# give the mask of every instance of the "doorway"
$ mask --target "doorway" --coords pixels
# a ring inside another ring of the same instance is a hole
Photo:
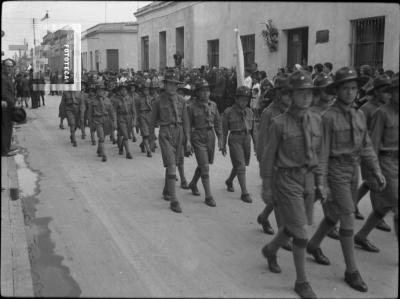
[[[288,30],[288,46],[287,67],[293,70],[295,64],[299,64],[303,66],[308,65],[308,27],[302,27],[304,28],[299,28]]]
[[[176,52],[179,52],[183,58],[184,56],[184,27],[180,27],[176,28]]]
[[[145,37],[141,37],[141,48],[142,64],[141,66],[143,71],[148,71],[149,69],[149,37],[147,36],[143,36]]]
[[[159,68],[161,72],[166,66],[166,59],[167,61],[166,52],[166,31],[161,31],[163,32],[159,32]]]

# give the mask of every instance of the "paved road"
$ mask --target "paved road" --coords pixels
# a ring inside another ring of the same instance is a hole
[[[159,150],[151,159],[140,153],[138,143],[132,144],[134,159],[128,160],[118,154],[118,148],[107,140],[106,149],[109,160],[103,164],[96,155],[96,147],[91,145],[89,139],[81,140],[78,132],[78,148],[72,147],[69,141],[69,132],[58,128],[58,112],[59,96],[46,96],[46,107],[28,111],[28,123],[17,129],[18,144],[27,150],[23,156],[17,156],[19,183],[24,194],[25,212],[29,214],[28,240],[34,239],[38,243],[42,242],[42,255],[36,253],[38,267],[42,265],[36,285],[36,295],[39,286],[41,294],[53,296],[58,288],[57,295],[77,295],[85,297],[144,297],[253,297],[298,298],[293,289],[295,274],[291,253],[283,250],[277,254],[283,273],[277,274],[270,273],[259,249],[272,238],[264,234],[256,221],[256,217],[263,207],[259,194],[258,166],[253,155],[248,172],[248,186],[254,200],[251,205],[241,202],[238,182],[234,183],[236,193],[228,193],[223,186],[230,169],[230,161],[217,152],[215,162],[211,169],[212,188],[217,204],[216,209],[204,205],[204,192],[200,183],[201,197],[194,197],[186,190],[178,189],[177,193],[183,208],[183,214],[174,214],[161,196],[164,171]],[[318,265],[308,256],[307,271],[315,292],[322,298],[397,298],[398,280],[398,248],[394,232],[388,233],[375,230],[370,237],[382,250],[379,254],[369,253],[356,249],[360,272],[370,288],[368,293],[355,292],[343,282],[344,265],[339,242],[327,238],[322,247],[333,264],[327,267]],[[186,174],[189,181],[195,168],[195,160],[185,159]],[[370,210],[370,201],[366,197],[360,205],[361,212],[366,216]],[[317,202],[315,214],[316,224],[321,218],[321,207]],[[392,215],[386,219],[392,226]],[[356,221],[356,227],[360,228],[361,222]],[[31,184],[37,180],[36,188]]]

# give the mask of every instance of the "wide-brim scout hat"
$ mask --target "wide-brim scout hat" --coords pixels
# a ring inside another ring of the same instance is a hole
[[[169,82],[177,84],[181,84],[184,83],[179,80],[179,75],[177,71],[173,69],[166,69],[163,77],[163,81],[165,82]]]
[[[382,90],[386,92],[389,92],[394,89],[399,89],[399,73],[397,73],[391,80],[391,81],[390,85],[389,85],[385,87],[384,86]]]
[[[314,82],[313,82],[311,74],[307,71],[301,70],[300,70],[293,72],[289,77],[289,83],[291,87],[290,88],[291,90],[300,89],[315,89]]]
[[[194,85],[194,91],[197,91],[203,88],[207,88],[209,89],[212,85],[206,80],[201,78],[197,80],[196,81]]]
[[[6,59],[5,58],[2,62],[2,65],[5,66],[15,66],[16,64],[16,63],[13,59],[9,58]]]
[[[190,85],[191,84],[183,84],[179,86],[178,85],[178,90],[184,91],[182,92],[186,94],[188,95],[191,95],[192,91],[192,89]]]
[[[291,86],[289,82],[289,76],[285,74],[285,75],[278,76],[275,80],[275,82],[273,88],[274,91],[279,90],[290,90],[291,88]]]
[[[328,85],[327,88],[328,92],[332,92],[339,86],[344,83],[352,81],[356,81],[358,84],[359,88],[360,88],[366,84],[370,79],[370,77],[366,76],[358,76],[356,71],[352,68],[346,67],[342,67],[335,73],[335,77],[334,82]]]
[[[372,87],[367,91],[367,94],[372,94],[373,91],[382,88],[391,84],[391,80],[389,76],[385,75],[379,75],[381,76],[377,76],[373,81]]]
[[[250,88],[246,86],[239,86],[236,90],[235,94],[235,98],[246,97],[249,99],[252,97],[252,92]]]
[[[314,85],[317,91],[318,90],[323,90],[323,89],[329,94],[333,95],[336,93],[333,93],[330,89],[329,93],[326,88],[326,87],[334,82],[333,78],[329,75],[325,74],[320,74],[316,76],[314,80]]]

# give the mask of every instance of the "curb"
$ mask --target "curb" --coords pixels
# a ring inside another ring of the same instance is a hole
[[[21,202],[19,194],[17,171],[14,157],[1,157],[1,187],[2,185],[1,200],[1,297],[34,297],[33,284],[25,228],[24,219]]]

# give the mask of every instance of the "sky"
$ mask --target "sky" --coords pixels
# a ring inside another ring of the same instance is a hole
[[[16,52],[8,50],[9,45],[23,45],[25,37],[30,49],[33,45],[33,18],[35,18],[35,24],[36,44],[39,45],[48,28],[51,32],[54,27],[56,30],[60,28],[60,24],[79,23],[83,31],[99,23],[112,22],[132,22],[137,20],[133,14],[137,9],[147,5],[153,1],[10,1],[2,2],[1,19],[1,29],[6,33],[1,39],[1,48],[5,55],[1,59],[13,57]],[[39,20],[45,16],[47,10],[50,18],[43,21]]]

